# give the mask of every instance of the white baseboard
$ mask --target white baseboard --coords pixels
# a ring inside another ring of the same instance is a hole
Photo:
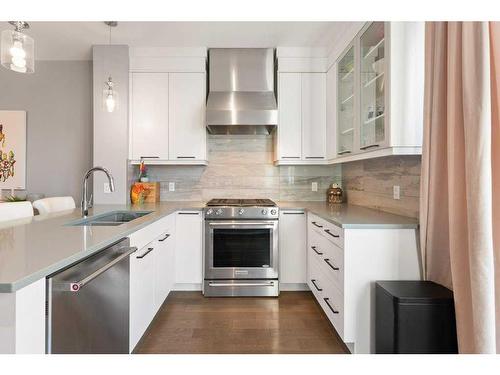
[[[279,286],[280,291],[309,291],[310,289],[307,284],[303,283],[280,283]]]
[[[174,286],[174,291],[201,291],[202,289],[202,284],[200,283],[176,283]]]

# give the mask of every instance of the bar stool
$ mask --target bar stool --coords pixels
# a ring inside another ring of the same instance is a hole
[[[30,202],[25,201],[21,202],[8,202],[0,203],[0,222],[4,222],[18,219],[32,217],[33,215],[33,208]]]
[[[73,209],[76,207],[75,202],[73,198],[69,196],[63,197],[53,197],[40,199],[33,202],[33,207],[37,209],[40,215],[49,214],[49,213],[61,211]]]

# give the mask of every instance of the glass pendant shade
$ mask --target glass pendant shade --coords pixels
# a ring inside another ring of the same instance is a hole
[[[103,90],[103,106],[104,110],[110,113],[115,111],[118,106],[118,94],[116,90],[115,85],[111,78],[111,76],[105,84],[105,88]]]
[[[1,36],[1,65],[10,70],[21,73],[34,73],[34,40],[29,36],[17,30],[3,30]]]

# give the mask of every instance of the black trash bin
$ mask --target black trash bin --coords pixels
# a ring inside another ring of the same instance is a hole
[[[375,329],[376,343],[376,353],[385,354],[408,353],[442,353],[458,353],[457,345],[456,326],[454,307],[453,292],[438,284],[428,281],[378,281],[376,285],[376,325]]]

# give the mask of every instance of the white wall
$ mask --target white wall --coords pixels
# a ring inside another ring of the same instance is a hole
[[[27,180],[26,191],[32,193],[42,193],[48,196],[71,195],[78,203],[81,198],[81,180],[84,173],[91,165],[92,147],[92,88],[91,84],[92,66],[90,61],[36,61],[35,74],[20,74],[0,67],[0,110],[27,110]]]

